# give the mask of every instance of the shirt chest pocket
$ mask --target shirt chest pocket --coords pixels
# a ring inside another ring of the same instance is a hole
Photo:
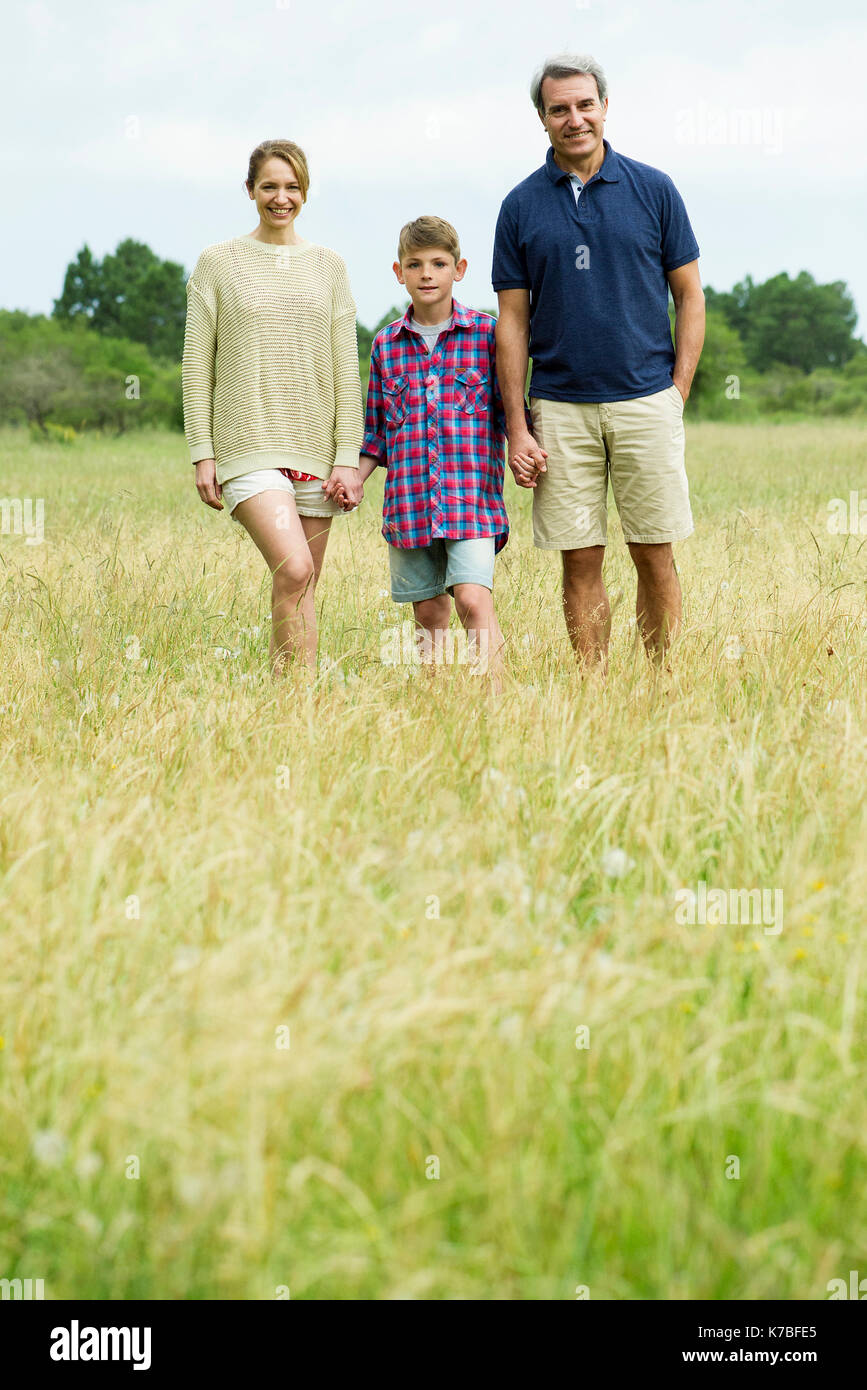
[[[408,406],[408,376],[404,374],[398,376],[384,377],[382,383],[385,419],[387,425],[393,428],[398,428],[405,422]]]
[[[473,414],[488,411],[488,376],[476,369],[467,369],[456,374],[455,379],[455,409],[468,414]]]

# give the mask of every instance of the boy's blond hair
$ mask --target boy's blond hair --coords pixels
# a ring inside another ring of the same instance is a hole
[[[398,250],[398,260],[401,264],[413,252],[421,249],[433,247],[442,248],[452,255],[456,264],[461,257],[458,235],[454,227],[444,219],[431,215],[426,215],[415,219],[402,227],[399,237]]]

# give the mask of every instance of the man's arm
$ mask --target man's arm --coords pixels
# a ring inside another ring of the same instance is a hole
[[[672,379],[686,402],[689,395],[692,381],[700,357],[705,335],[705,300],[700,280],[698,261],[695,260],[666,273],[675,306],[675,361]]]
[[[517,483],[525,487],[535,487],[538,473],[546,470],[546,452],[540,448],[527,427],[524,394],[529,355],[530,293],[528,289],[507,289],[498,291],[499,314],[496,327],[496,359],[497,377],[504,410],[509,444],[508,455],[509,466]]]

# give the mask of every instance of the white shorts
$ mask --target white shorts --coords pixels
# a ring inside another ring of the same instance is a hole
[[[299,516],[326,517],[342,514],[339,506],[322,492],[323,478],[312,481],[292,481],[277,469],[263,469],[241,475],[225,481],[222,485],[221,499],[231,515],[240,503],[264,491],[276,490],[288,492],[294,496]],[[233,514],[232,521],[239,521]]]

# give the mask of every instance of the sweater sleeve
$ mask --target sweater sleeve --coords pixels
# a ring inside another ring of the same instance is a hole
[[[216,337],[216,305],[214,292],[202,272],[203,261],[201,257],[186,286],[187,306],[182,371],[182,386],[185,433],[192,463],[215,456],[213,440],[213,404],[215,377]]]
[[[358,467],[363,433],[363,413],[356,328],[356,308],[350,288],[347,269],[342,258],[336,257],[336,278],[333,292],[331,332],[332,358],[334,367],[335,407],[335,467]]]

